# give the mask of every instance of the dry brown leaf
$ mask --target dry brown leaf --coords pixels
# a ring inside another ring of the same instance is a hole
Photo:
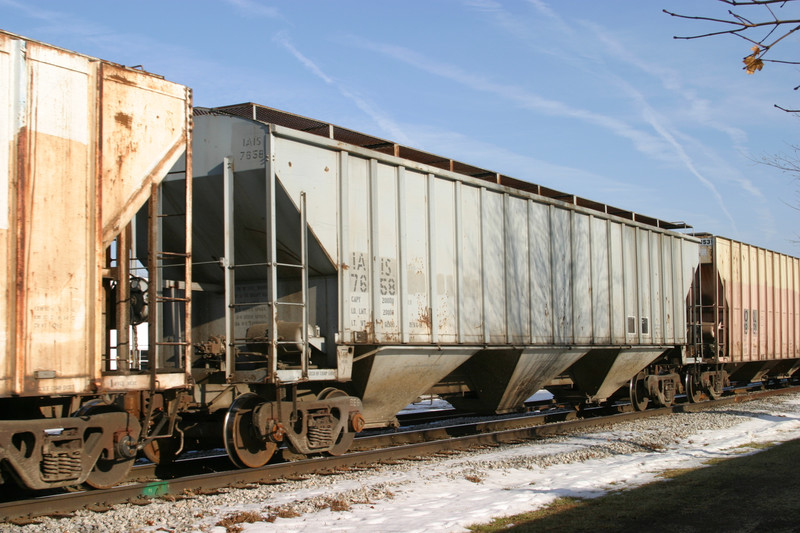
[[[761,59],[757,57],[762,50],[757,46],[753,46],[751,49],[753,53],[743,59],[747,73],[752,74],[756,71],[760,71],[763,67],[763,63]]]

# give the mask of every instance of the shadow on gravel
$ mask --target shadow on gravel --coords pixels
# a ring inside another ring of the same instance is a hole
[[[715,412],[725,415],[732,415],[738,417],[761,419],[774,422],[785,422],[791,420],[796,420],[799,418],[782,415],[777,415],[766,412],[748,411],[731,409],[727,410],[720,410]]]
[[[713,465],[683,473],[673,473],[673,477],[638,488],[618,492],[590,500],[578,500],[561,511],[542,518],[504,528],[503,531],[524,532],[619,532],[623,531],[660,532],[800,532],[800,440],[793,440],[747,456],[723,460]]]

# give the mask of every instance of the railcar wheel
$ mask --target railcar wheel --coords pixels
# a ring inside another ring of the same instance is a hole
[[[167,437],[153,440],[144,446],[142,452],[146,458],[156,465],[165,465],[170,464],[175,461],[177,454],[181,447],[178,439],[174,437]]]
[[[175,434],[163,436],[152,440],[145,445],[142,449],[142,454],[151,462],[158,465],[167,465],[173,463],[183,447],[183,436],[181,432],[176,429]],[[156,426],[163,421],[163,417],[168,416],[163,411],[153,420],[152,425]]]
[[[107,489],[115,486],[124,480],[130,471],[135,460],[135,457],[128,459],[121,458],[109,459],[103,457],[99,458],[91,472],[87,478],[85,484],[96,489]]]
[[[723,392],[723,384],[724,380],[722,372],[716,372],[716,374],[707,388],[707,392],[709,396],[712,400],[717,400],[722,396]]]
[[[329,455],[338,456],[346,453],[354,441],[355,433],[349,430],[349,421],[347,419],[337,435],[333,437],[333,444],[327,452]],[[333,398],[349,396],[344,391],[330,387],[323,390],[318,396],[318,400],[323,400]],[[341,420],[341,412],[338,418]]]
[[[701,401],[703,396],[701,384],[699,383],[695,374],[690,371],[685,374],[684,382],[687,397],[691,403],[697,403]]]
[[[247,393],[236,398],[226,414],[223,425],[223,430],[225,450],[233,463],[240,468],[255,468],[265,465],[273,455],[277,448],[277,444],[259,438],[253,425],[253,410],[263,401],[259,396],[253,393]]]
[[[638,411],[642,411],[646,409],[649,402],[649,398],[645,384],[645,379],[646,375],[644,372],[640,372],[630,380],[629,389],[630,400],[634,409]]]
[[[113,428],[115,450],[113,456],[109,458],[107,449],[103,451],[85,481],[86,486],[97,489],[109,489],[124,480],[131,469],[136,458],[135,445],[142,430],[138,420],[129,415],[125,418],[128,424],[124,427]],[[83,406],[76,416],[89,416],[112,412],[123,412],[118,408],[95,401]]]

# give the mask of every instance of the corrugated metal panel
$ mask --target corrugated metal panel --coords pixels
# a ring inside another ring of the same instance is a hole
[[[435,321],[438,343],[457,343],[457,318],[458,294],[456,290],[457,276],[457,259],[459,252],[456,247],[456,236],[457,230],[455,212],[455,183],[442,181],[429,177],[429,188],[430,196],[437,199],[435,203],[431,202],[435,207],[431,220],[432,238],[431,256],[434,264],[432,285],[436,285],[433,294],[432,315]]]
[[[506,340],[505,269],[504,258],[505,254],[504,249],[505,242],[504,225],[503,197],[502,193],[481,188],[481,209],[478,213],[481,220],[481,232],[483,268],[482,279],[484,308],[483,306],[484,341],[488,344],[506,344]]]
[[[550,209],[548,205],[529,201],[529,210],[530,224],[529,240],[531,249],[530,276],[532,280],[552,280],[552,263]],[[553,290],[551,283],[538,283],[534,281],[531,285],[531,314],[532,344],[550,344],[554,343],[553,326]]]
[[[20,76],[19,69],[23,43],[0,33],[0,76],[8,82],[0,86],[0,266],[0,297],[3,303],[0,307],[0,394],[7,394],[11,389],[12,368],[15,338],[12,319],[14,311],[14,293],[15,265],[13,259],[14,236],[10,231],[13,197],[13,177],[16,171],[10,155],[16,153],[15,144],[22,126],[19,122],[24,115],[21,111],[27,91],[20,90],[20,85],[24,90],[24,77]]]
[[[315,235],[326,234],[317,224],[342,228],[340,251],[329,249],[334,237],[320,239],[331,257],[339,256],[342,275],[341,338],[344,342],[390,344],[394,343],[431,344],[477,343],[495,345],[601,345],[610,344],[657,345],[686,342],[685,298],[698,261],[698,246],[694,239],[570,207],[546,199],[462,179],[439,169],[426,168],[392,156],[367,157],[369,152],[274,126],[276,162],[299,159],[298,153],[310,161],[325,161],[336,153],[340,164],[326,163],[326,167],[339,168],[340,223],[333,223],[330,202],[308,218]],[[278,176],[291,196],[306,191],[311,202],[316,180],[329,180],[327,172],[311,168]]]
[[[794,308],[793,306],[794,314],[793,326],[794,334],[794,342],[793,349],[791,353],[792,357],[800,357],[800,261],[796,260],[792,260],[793,270]]]
[[[95,213],[83,207],[95,203],[93,146],[90,145],[90,130],[94,130],[94,111],[92,103],[93,72],[87,59],[28,41],[24,52],[11,59],[22,64],[15,67],[23,72],[27,97],[21,129],[16,132],[16,150],[19,166],[12,170],[11,186],[16,211],[12,221],[16,292],[11,320],[16,338],[11,369],[14,379],[10,392],[21,394],[69,392],[85,390],[89,379],[98,374],[93,356],[98,344],[91,334],[98,303],[93,288],[97,282],[97,273],[93,268],[97,252],[94,247]],[[33,376],[39,372],[54,372],[57,378],[38,381]]]
[[[573,241],[572,245],[573,281],[573,291],[572,298],[574,310],[573,344],[590,344],[594,342],[592,323],[593,307],[591,278],[592,256],[591,251],[593,246],[592,237],[590,233],[589,215],[572,212],[572,226]]]
[[[677,279],[675,267],[676,263],[674,259],[673,250],[673,243],[675,239],[664,236],[661,240],[661,262],[663,274],[662,278],[664,285],[664,296],[663,300],[664,316],[664,342],[668,344],[674,343],[676,338],[681,338],[675,335],[676,324],[681,322],[674,319],[678,317],[682,314],[675,315],[675,294],[679,289],[675,287]],[[682,299],[677,301],[682,303]]]
[[[727,329],[728,355],[733,362],[744,362],[775,359],[788,359],[800,356],[797,346],[798,330],[800,326],[800,284],[798,278],[800,259],[716,236],[714,242],[716,268],[723,286],[722,297]]]
[[[461,341],[465,343],[483,343],[483,270],[481,232],[481,218],[475,215],[481,211],[481,189],[473,187],[468,187],[461,185],[459,189],[461,198],[460,207],[463,214],[460,219],[460,238],[461,284],[460,309]],[[538,289],[532,286],[532,291]],[[534,292],[531,298],[535,298]]]
[[[105,262],[105,248],[149,195],[149,184],[161,178],[186,146],[190,97],[187,88],[154,77],[0,31],[0,97],[3,157],[0,161],[0,258],[7,267],[1,280],[3,289],[0,377],[0,395],[88,392],[101,373],[100,360],[104,339],[101,270]]]
[[[747,294],[749,299],[749,306],[750,311],[749,322],[749,340],[747,349],[747,353],[750,359],[757,358],[759,353],[759,337],[758,333],[759,315],[759,294],[758,249],[748,245],[748,257],[747,264],[748,274],[747,279],[749,279]]]
[[[756,280],[758,297],[757,302],[758,326],[757,330],[758,346],[757,354],[767,354],[769,345],[768,326],[769,322],[768,317],[768,304],[767,302],[768,294],[766,289],[768,274],[766,270],[766,250],[758,249],[757,256],[758,276]]]
[[[197,119],[198,144],[195,176],[218,176],[219,162],[241,139],[238,130],[257,127],[275,149],[271,165],[287,198],[278,209],[278,226],[285,229],[293,224],[291,211],[299,206],[301,193],[306,195],[313,253],[317,246],[339,274],[339,344],[392,344],[525,346],[580,345],[608,346],[629,345],[657,346],[686,342],[685,301],[698,261],[698,240],[661,229],[400,158],[275,125],[260,124],[234,117],[207,115]],[[263,180],[267,164],[262,160],[249,161],[245,170],[236,166],[237,187],[247,187],[251,180]],[[241,228],[236,230],[237,245],[247,249],[263,247],[262,233]],[[292,245],[292,234],[277,235],[287,253]],[[261,188],[253,188],[251,196],[260,203]],[[321,262],[312,260],[312,269],[325,270]],[[209,218],[214,219],[214,206],[209,206]]]
[[[652,281],[651,288],[652,292],[651,297],[651,307],[650,326],[652,338],[654,343],[665,343],[663,323],[663,290],[664,266],[661,260],[661,241],[665,236],[653,232],[649,232],[650,258]]]
[[[603,344],[611,344],[611,321],[612,319],[610,294],[610,253],[608,235],[608,222],[596,217],[591,217],[591,282],[592,314],[594,341]]]

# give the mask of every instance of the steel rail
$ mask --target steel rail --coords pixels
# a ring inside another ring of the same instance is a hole
[[[529,427],[541,424],[559,422],[573,419],[577,416],[575,410],[553,410],[545,412],[534,412],[503,417],[460,413],[451,412],[449,418],[435,416],[427,420],[420,418],[415,422],[422,424],[450,421],[449,425],[394,431],[386,431],[375,434],[356,437],[348,452],[372,450],[379,448],[447,439],[454,437],[525,427]],[[180,473],[202,468],[206,471],[219,471],[236,469],[223,453],[188,459],[179,460],[170,465],[163,467],[149,463],[134,466],[127,479],[128,482],[142,482],[156,478],[175,478],[185,474]],[[462,418],[480,418],[481,420],[469,422],[457,422]]]
[[[668,407],[588,418],[467,435],[453,436],[448,434],[448,428],[435,428],[447,433],[437,440],[409,443],[383,448],[352,452],[341,456],[316,458],[270,465],[261,468],[224,471],[188,476],[170,480],[157,480],[116,487],[108,490],[93,490],[52,495],[31,499],[0,503],[0,520],[19,524],[32,520],[37,516],[70,513],[80,509],[103,510],[113,505],[125,503],[145,504],[151,499],[164,496],[198,495],[225,488],[242,488],[249,485],[282,483],[301,476],[316,474],[329,474],[354,468],[362,468],[388,461],[409,460],[446,451],[465,451],[481,447],[524,442],[583,429],[612,425],[616,423],[671,414],[696,412],[740,402],[751,401],[775,395],[800,392],[800,386],[779,389],[741,393],[711,401],[696,403],[684,403]],[[388,436],[376,436],[376,442]]]

